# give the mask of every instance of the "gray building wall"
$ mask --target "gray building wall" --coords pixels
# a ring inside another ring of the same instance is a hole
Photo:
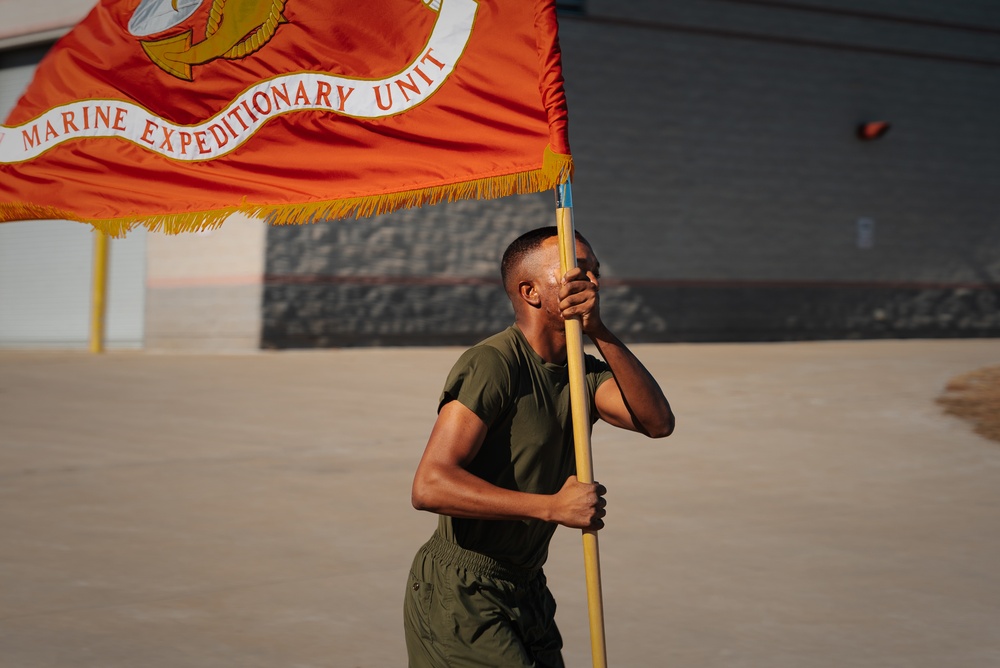
[[[589,0],[584,17],[563,17],[561,31],[576,173],[574,188],[577,228],[591,240],[602,260],[604,307],[608,321],[628,340],[773,340],[818,338],[1000,335],[1000,223],[997,219],[1000,134],[995,118],[1000,95],[1000,5],[986,1],[734,0]],[[262,343],[271,347],[471,342],[508,324],[512,313],[495,279],[502,248],[520,232],[554,220],[551,195],[428,207],[376,219],[268,229]],[[891,131],[878,141],[862,142],[853,133],[859,122],[889,120]]]

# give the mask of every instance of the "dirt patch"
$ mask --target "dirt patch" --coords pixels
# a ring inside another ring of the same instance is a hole
[[[955,377],[946,385],[944,393],[937,400],[944,408],[945,412],[973,422],[976,433],[993,440],[1000,441],[1000,366],[991,366]]]

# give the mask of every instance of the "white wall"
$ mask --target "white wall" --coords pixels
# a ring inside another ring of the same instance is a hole
[[[89,341],[91,287],[93,266],[93,233],[88,225],[66,221],[32,221],[0,224],[0,347],[49,347],[84,348]],[[143,340],[145,287],[145,230],[140,230],[123,239],[111,240],[106,320],[106,345],[110,348],[140,348]],[[9,50],[0,54],[0,118],[5,118],[30,81],[34,68],[44,49],[31,49],[18,52]],[[0,11],[7,12],[11,3],[2,0]]]
[[[37,34],[64,31],[79,22],[96,4],[96,0],[43,0],[39,2],[25,2],[21,0],[0,0],[0,46],[15,44],[25,37]]]

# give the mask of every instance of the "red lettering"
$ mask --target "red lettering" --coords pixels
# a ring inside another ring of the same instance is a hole
[[[332,89],[331,85],[323,81],[317,81],[317,89],[315,105],[319,105],[321,100],[325,106],[330,107],[332,106],[328,97]]]
[[[421,58],[420,62],[423,63],[428,60],[432,63],[436,65],[440,69],[444,69],[445,64],[437,60],[430,55],[433,49],[428,49],[427,53]]]
[[[343,86],[338,85],[339,111],[344,111],[345,104],[350,95],[354,92],[355,88],[351,87],[345,94]]]
[[[22,134],[25,151],[40,143],[40,138],[37,123],[31,126],[30,131],[26,130],[22,130]]]
[[[287,107],[291,105],[287,88],[287,84],[283,83],[280,88],[274,87],[271,88],[272,97],[275,111],[279,111],[281,107],[280,106],[279,101],[283,101]]]
[[[251,121],[256,122],[258,119],[253,113],[245,100],[240,102],[241,104],[248,114]]]
[[[180,138],[180,154],[186,154],[187,148],[192,143],[192,137],[191,133],[184,131],[178,131]]]
[[[419,66],[413,68],[415,72],[429,85],[433,83],[433,80],[428,77],[420,68]]]
[[[196,131],[194,135],[198,148],[200,154],[210,154],[212,150],[210,150],[205,142],[207,134],[205,131]]]
[[[220,125],[216,124],[209,125],[208,131],[212,133],[217,145],[221,148],[225,146],[228,143],[229,137]]]
[[[391,109],[392,105],[392,98],[391,87],[387,84],[385,87],[387,92],[388,100],[388,104],[383,104],[380,92],[381,87],[377,86],[373,87],[374,93],[375,91],[376,102],[379,108],[387,111]]]
[[[113,127],[115,130],[123,131],[127,129],[124,123],[125,119],[127,115],[127,109],[118,107],[116,107],[115,121]]]
[[[95,114],[94,123],[94,128],[98,127],[98,123],[103,120],[105,128],[110,128],[110,107],[94,107]]]
[[[234,117],[239,122],[243,129],[243,130],[247,130],[249,127],[245,121],[242,118],[239,113],[239,108],[237,107],[230,110],[227,114],[227,116]],[[233,136],[236,136],[235,132]]]
[[[58,134],[49,121],[46,121],[46,127],[45,140],[47,141],[51,138],[58,138]]]
[[[163,141],[158,148],[162,149],[167,148],[165,149],[173,153],[174,149],[172,145],[171,138],[174,131],[166,127],[162,127],[163,135]]]
[[[303,105],[308,106],[310,103],[304,84],[301,80],[298,85],[294,102],[297,107]]]
[[[151,136],[157,126],[157,124],[153,121],[147,118],[145,128],[139,140],[146,142],[152,147],[153,143]]]
[[[419,96],[420,92],[419,87],[414,82],[412,73],[407,75],[408,83],[402,79],[397,79],[394,83],[398,86],[406,101],[409,102],[410,100],[407,90]]]
[[[66,112],[62,112],[62,117],[64,130],[64,134],[70,132],[70,130],[75,131],[79,131],[74,121],[75,116],[75,112],[71,111]]]
[[[258,91],[253,95],[252,100],[254,108],[256,109],[261,116],[266,116],[270,114],[272,109],[272,102],[265,92]],[[260,101],[261,98],[266,105],[266,108],[262,108]]]

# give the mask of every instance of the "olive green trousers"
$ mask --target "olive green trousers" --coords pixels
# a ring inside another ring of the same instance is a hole
[[[556,606],[542,571],[524,571],[504,565],[484,555],[466,550],[436,535],[416,553],[409,576],[404,603],[404,629],[410,668],[461,668],[472,667],[495,668],[563,668],[561,637],[554,620]]]

